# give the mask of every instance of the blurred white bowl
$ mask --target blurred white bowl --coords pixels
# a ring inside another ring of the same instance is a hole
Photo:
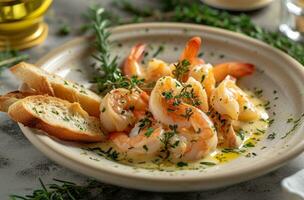
[[[291,200],[304,200],[304,169],[295,174],[286,178],[282,181],[282,185],[284,193],[286,199]]]
[[[274,0],[200,0],[204,3],[217,8],[235,11],[247,11],[259,9],[266,6],[272,2]]]

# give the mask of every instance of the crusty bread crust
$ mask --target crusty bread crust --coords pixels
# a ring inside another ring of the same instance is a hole
[[[67,111],[68,110],[72,109],[74,113],[76,113],[83,118],[88,122],[100,123],[99,119],[88,115],[80,106],[78,103],[71,103],[64,100],[53,97],[41,95],[35,96],[30,96],[16,102],[10,106],[8,110],[8,114],[14,121],[19,122],[25,125],[30,127],[39,129],[44,131],[50,135],[56,137],[60,139],[69,141],[94,142],[100,142],[105,140],[105,135],[101,131],[99,132],[77,131],[70,127],[64,125],[66,124],[55,124],[48,120],[43,118],[38,115],[32,110],[28,108],[27,104],[31,103],[35,101],[39,101],[47,106],[49,105],[45,102],[51,101],[55,102],[59,102],[66,107]]]
[[[10,68],[11,72],[25,83],[31,88],[35,89],[37,94],[47,94],[51,96],[54,96],[59,98],[64,99],[70,102],[79,102],[83,109],[88,112],[91,116],[99,117],[99,108],[101,99],[98,95],[93,92],[89,90],[84,88],[76,83],[64,79],[56,75],[49,74],[49,73],[33,65],[23,62],[22,62]]]
[[[14,92],[10,92],[4,95],[1,95],[0,98],[0,111],[3,112],[7,112],[10,105],[11,105],[17,101],[31,95],[33,95],[32,93],[16,91],[12,91]]]

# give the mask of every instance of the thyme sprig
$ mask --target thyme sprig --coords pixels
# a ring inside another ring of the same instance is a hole
[[[181,61],[174,65],[175,67],[175,68],[172,72],[172,73],[177,80],[181,82],[182,82],[184,77],[189,71],[190,62],[187,60],[185,59]]]
[[[98,199],[103,197],[108,194],[112,196],[113,192],[116,192],[120,188],[105,185],[94,180],[89,180],[86,184],[82,185],[78,185],[75,183],[61,180],[57,179],[53,179],[56,183],[48,184],[44,184],[42,180],[39,178],[41,188],[33,190],[32,194],[23,196],[19,195],[11,195],[9,200],[77,200],[81,200]]]

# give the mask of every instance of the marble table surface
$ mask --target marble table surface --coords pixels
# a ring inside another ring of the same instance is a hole
[[[88,178],[84,176],[69,170],[57,164],[50,160],[41,153],[24,137],[17,124],[13,122],[4,114],[0,112],[0,199],[8,199],[9,194],[28,194],[35,188],[39,186],[39,177],[46,183],[51,183],[53,178],[59,178],[65,180],[69,180],[78,183],[82,183]],[[120,200],[133,199],[159,200],[168,199],[198,199],[221,200],[229,200],[244,199],[251,200],[258,199],[273,200],[284,199],[280,183],[283,178],[291,175],[304,167],[304,155],[302,154],[281,168],[264,176],[242,183],[233,186],[205,192],[173,193],[156,193],[133,190],[117,187],[115,194],[111,194],[104,197],[104,199],[122,199]],[[82,0],[55,0],[46,17],[48,23],[50,27],[49,35],[45,43],[26,52],[31,56],[30,62],[34,62],[40,57],[52,49],[70,39],[77,36],[77,31],[82,23],[81,13],[85,11],[88,5],[95,3],[99,3],[106,7],[111,7],[111,1],[107,0],[98,1]],[[268,7],[259,11],[249,13],[257,23],[269,29],[276,29],[279,23],[280,5],[280,1],[276,0]],[[18,82],[12,78],[6,70],[0,77],[0,94],[17,88]],[[64,37],[57,36],[58,27],[65,23],[72,26],[72,34]],[[136,0],[137,5],[143,5],[152,2],[147,0]]]

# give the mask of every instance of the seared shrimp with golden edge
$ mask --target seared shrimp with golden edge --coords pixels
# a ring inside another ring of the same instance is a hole
[[[212,122],[206,114],[199,109],[182,101],[179,96],[182,91],[183,87],[177,80],[167,76],[159,79],[151,93],[149,104],[149,107],[155,119],[168,126],[177,125],[177,131],[181,131],[178,135],[178,140],[180,141],[175,147],[171,147],[170,150],[173,156],[171,159],[174,161],[186,160],[184,161],[194,161],[203,157],[215,150],[217,143],[217,137],[215,129]],[[184,148],[176,148],[181,146]]]
[[[135,124],[136,120],[142,116],[146,112],[148,108],[148,104],[149,96],[143,91],[139,89],[134,89],[130,90],[122,88],[118,88],[111,91],[102,99],[100,106],[100,119],[103,126],[106,132],[117,132],[129,130]]]
[[[119,152],[124,154],[127,159],[132,159],[137,162],[139,161],[150,160],[154,158],[159,155],[162,149],[163,145],[162,141],[164,132],[162,125],[156,122],[153,122],[150,127],[141,127],[142,122],[138,122],[130,132],[131,133],[123,132],[114,132],[109,134],[109,139],[114,145]]]
[[[171,71],[172,71],[171,67],[168,64],[161,60],[154,58],[147,63],[149,64],[145,67],[140,64],[140,62],[143,56],[145,49],[145,45],[140,43],[140,44],[135,45],[132,49],[129,55],[125,60],[123,66],[123,71],[125,75],[129,77],[136,76],[140,78],[144,78],[146,82],[148,82],[157,81],[160,77],[168,75],[168,76],[172,75]]]
[[[236,79],[228,75],[219,85],[214,91],[211,97],[211,104],[214,109],[219,113],[224,116],[230,119],[235,120],[249,121],[258,119],[260,117],[258,112],[254,104],[250,100],[247,94],[239,88],[236,84]]]

